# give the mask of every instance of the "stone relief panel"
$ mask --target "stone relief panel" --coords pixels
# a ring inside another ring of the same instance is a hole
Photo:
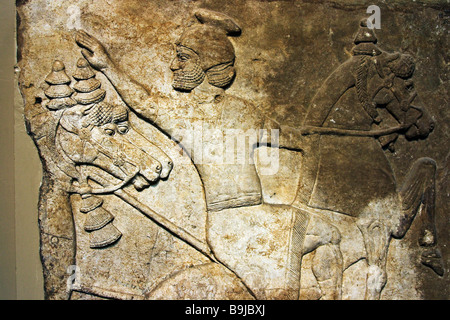
[[[422,55],[405,45],[418,40],[407,40],[401,49],[394,47],[404,36],[398,33],[390,47],[382,35],[398,32],[388,23],[379,30],[369,28],[363,4],[331,6],[293,1],[283,2],[235,1],[227,5],[206,1],[143,5],[138,1],[106,1],[51,4],[44,1],[17,2],[19,86],[24,100],[24,116],[26,127],[38,150],[43,167],[38,214],[45,297],[49,299],[319,299],[424,299],[430,287],[445,288],[448,283],[448,209],[448,114],[446,103],[448,96],[448,68],[440,71],[441,83],[424,85],[435,78],[417,67]],[[439,6],[429,6],[420,19],[428,21],[433,14],[443,14]],[[341,19],[343,26],[316,18],[331,12]],[[385,20],[395,20],[398,8],[388,9]],[[49,19],[39,20],[34,16],[41,10]],[[448,35],[435,34],[436,41],[448,40]],[[332,40],[324,45],[323,29]],[[438,296],[448,299],[448,288]]]

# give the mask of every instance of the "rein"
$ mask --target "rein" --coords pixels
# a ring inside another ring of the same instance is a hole
[[[407,129],[408,127],[404,125],[398,126],[385,129],[373,130],[358,130],[344,129],[329,127],[305,126],[295,130],[300,130],[301,135],[311,135],[315,134],[330,135],[354,136],[365,137],[377,137],[387,135],[401,131]]]

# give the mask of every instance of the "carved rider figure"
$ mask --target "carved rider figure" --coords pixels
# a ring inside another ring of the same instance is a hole
[[[413,165],[402,186],[398,186],[391,166],[382,148],[393,149],[393,144],[399,134],[404,134],[407,139],[424,139],[433,130],[434,124],[424,108],[420,106],[411,78],[414,70],[414,62],[410,55],[397,53],[391,54],[383,51],[376,45],[377,39],[374,30],[367,27],[366,20],[362,20],[359,30],[355,38],[352,57],[338,67],[325,81],[312,100],[302,127],[297,130],[298,147],[304,151],[298,193],[294,203],[347,215],[355,218],[364,238],[369,268],[366,297],[372,299],[378,299],[387,278],[385,266],[390,237],[400,238],[404,236],[420,207],[423,213],[423,233],[419,241],[420,245],[429,248],[423,251],[422,262],[442,276],[443,271],[439,254],[436,248],[436,233],[434,223],[434,184],[436,165],[433,159],[419,158]],[[388,121],[389,113],[394,120]]]
[[[202,145],[195,145],[190,155],[203,181],[208,212],[208,242],[217,259],[244,281],[257,298],[298,298],[301,256],[316,249],[315,272],[323,293],[323,298],[340,298],[340,291],[342,258],[339,247],[340,236],[338,230],[320,218],[311,216],[306,212],[289,206],[271,205],[263,203],[260,183],[255,166],[248,155],[242,163],[233,149],[230,162],[210,161],[216,151],[222,149],[224,136],[236,141],[249,132],[257,132],[254,143],[269,141],[269,137],[260,134],[261,129],[277,129],[279,125],[267,117],[254,105],[243,99],[226,94],[224,90],[230,86],[235,76],[235,57],[234,48],[227,36],[240,35],[240,27],[229,16],[201,9],[194,14],[200,23],[188,27],[177,42],[176,56],[170,67],[173,72],[173,88],[185,92],[191,107],[187,111],[175,101],[160,94],[151,94],[141,85],[133,80],[114,63],[101,43],[95,38],[83,31],[77,32],[76,41],[83,48],[82,53],[92,66],[105,74],[124,101],[132,110],[183,144],[189,142],[186,133],[194,133],[201,129]],[[246,250],[251,245],[255,250]]]

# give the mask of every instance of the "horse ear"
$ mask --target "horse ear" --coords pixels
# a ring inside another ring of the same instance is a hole
[[[81,110],[81,112],[83,116],[87,115],[91,112],[93,108],[96,104],[90,104],[92,105],[83,106]]]
[[[393,61],[399,58],[400,57],[400,53],[398,52],[394,52],[396,53],[387,53],[385,57],[386,57],[386,63],[392,62]]]
[[[209,10],[205,9],[198,9],[194,14],[200,23],[210,25],[220,29],[224,30],[226,34],[231,36],[234,35],[238,35],[241,33],[241,29],[234,20],[230,17],[224,14]]]

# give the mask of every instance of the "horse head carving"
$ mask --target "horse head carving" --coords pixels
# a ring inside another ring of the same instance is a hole
[[[56,166],[71,180],[67,192],[81,194],[82,200],[80,211],[87,214],[84,230],[91,233],[91,248],[101,248],[117,241],[122,234],[112,223],[114,216],[102,207],[103,199],[97,195],[116,192],[131,184],[139,191],[162,179],[168,178],[173,166],[172,160],[158,147],[146,138],[131,125],[128,116],[128,109],[123,105],[104,102],[106,92],[101,87],[101,82],[95,78],[95,74],[86,61],[81,58],[77,64],[77,68],[73,76],[77,81],[72,87],[68,86],[71,81],[65,70],[64,64],[58,60],[53,63],[51,73],[44,79],[49,86],[44,92],[48,99],[44,104],[57,121],[56,127],[49,135],[53,137],[49,146],[54,157]]]
[[[162,178],[167,178],[172,168],[172,163],[169,157],[161,150],[135,130],[128,120],[128,111],[125,107],[117,105],[115,106],[102,102],[88,107],[78,106],[65,110],[61,117],[57,137],[57,148],[62,151],[65,158],[75,166],[94,166],[99,168],[110,175],[112,179],[121,179],[120,186],[130,182],[139,190],[146,187]],[[86,186],[88,176],[83,176],[81,172],[74,185],[79,187]],[[79,191],[82,193],[87,191]]]
[[[161,179],[167,178],[173,166],[171,159],[160,149],[135,130],[128,120],[128,110],[123,106],[101,102],[87,106],[77,105],[63,111],[56,131],[55,148],[64,163],[59,167],[71,168],[69,173],[72,178],[72,192],[79,193],[82,197],[82,206],[80,211],[88,214],[84,228],[91,233],[91,248],[100,248],[116,242],[122,234],[112,225],[113,215],[101,207],[103,200],[95,195],[112,193],[132,183],[138,192]]]

